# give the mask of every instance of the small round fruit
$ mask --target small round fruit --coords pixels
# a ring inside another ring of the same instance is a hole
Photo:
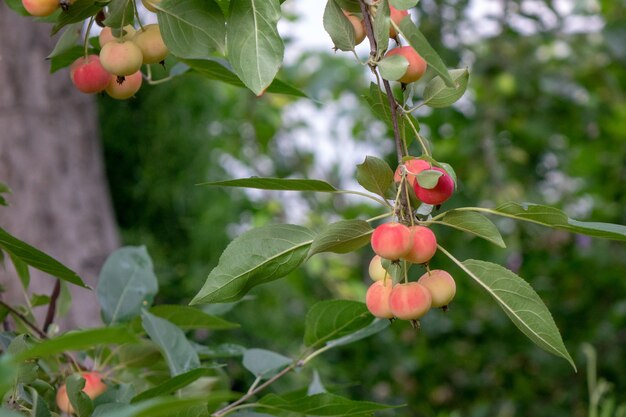
[[[162,38],[158,24],[149,24],[138,30],[133,37],[133,42],[138,46],[142,53],[144,64],[154,64],[163,61],[169,52]]]
[[[119,39],[113,35],[112,28],[108,27],[103,28],[99,35],[99,43],[101,48],[106,44],[112,41],[121,39],[122,40],[130,40],[136,32],[135,28],[131,25],[127,25],[123,28],[124,34]]]
[[[412,159],[407,161],[402,165],[406,167],[407,173],[406,178],[408,183],[412,186],[416,183],[416,179],[415,175],[424,170],[430,168],[430,165],[427,161],[419,159]],[[401,165],[397,167],[394,176],[394,182],[401,182]]]
[[[435,205],[439,205],[441,204],[450,198],[454,191],[455,185],[453,180],[447,172],[441,168],[437,167],[432,167],[431,169],[441,172],[442,174],[439,178],[435,187],[431,189],[422,188],[416,180],[414,187],[415,194],[419,200],[425,203]]]
[[[393,313],[391,311],[389,301],[391,292],[394,287],[391,279],[386,279],[388,280],[374,282],[368,289],[366,295],[366,305],[371,314],[379,318],[385,318],[390,319],[394,317]]]
[[[105,90],[110,82],[111,74],[107,72],[101,64],[98,56],[93,54],[86,57],[81,57],[74,61],[70,67],[70,76],[73,83],[81,92],[90,94],[91,93],[97,93]]]
[[[353,27],[355,35],[355,45],[359,44],[365,39],[366,35],[365,27],[364,25],[364,21],[353,15],[343,10],[344,15],[348,18]]]
[[[384,280],[385,278],[390,279],[392,278],[384,268],[382,264],[382,259],[379,255],[375,255],[370,262],[368,271],[371,279],[377,281]]]
[[[59,0],[22,0],[23,5],[30,15],[40,17],[44,17],[49,16],[55,12],[60,6]]]
[[[408,227],[396,222],[390,222],[378,226],[374,231],[371,238],[371,242],[372,248],[376,254],[386,259],[395,260],[399,259],[405,255],[411,248],[411,239],[410,232]]]
[[[401,258],[411,263],[420,264],[427,263],[434,255],[437,249],[437,241],[435,235],[429,228],[422,226],[409,226],[411,243],[411,249]]]
[[[157,8],[155,6],[159,4],[162,1],[160,0],[141,0],[144,7],[148,10],[155,13],[157,12]]]
[[[92,400],[106,391],[107,387],[102,381],[100,373],[96,372],[85,372],[80,374],[85,380],[85,385],[82,391],[85,392]],[[62,412],[69,414],[73,413],[74,410],[68,398],[66,385],[64,383],[58,390],[56,396],[56,401],[57,405]]]
[[[432,307],[445,307],[451,302],[455,295],[456,291],[456,286],[455,281],[449,273],[443,270],[433,270],[427,272],[420,277],[417,282],[427,288],[431,295],[432,301]]]
[[[409,11],[407,10],[399,10],[394,7],[390,5],[390,17],[391,21],[395,23],[397,25],[399,25],[401,20],[405,17],[409,15]],[[394,25],[390,25],[389,36],[390,38],[394,38],[397,36],[397,32],[393,26]]]
[[[114,75],[110,77],[110,82],[105,91],[111,97],[115,99],[122,100],[127,99],[135,95],[142,85],[142,73],[138,70],[137,72],[122,79]]]
[[[106,43],[102,48],[100,54],[100,61],[105,69],[112,74],[120,76],[125,76],[133,74],[140,69],[143,61],[143,56],[141,50],[133,41],[115,41]]]
[[[432,300],[430,292],[423,286],[415,281],[403,284],[398,284],[394,286],[389,297],[389,306],[393,315],[399,319],[410,320],[417,320],[426,314],[431,307]]]
[[[398,47],[389,50],[385,56],[387,57],[395,55],[402,55],[408,60],[408,66],[406,71],[402,77],[398,81],[406,84],[414,82],[420,79],[426,71],[427,67],[426,61],[410,46],[404,46]]]

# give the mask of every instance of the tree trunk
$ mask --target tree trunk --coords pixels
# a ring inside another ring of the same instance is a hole
[[[78,273],[88,285],[95,287],[97,274],[107,255],[118,246],[118,236],[104,172],[102,153],[97,124],[97,112],[94,97],[82,94],[72,87],[67,68],[51,75],[46,58],[55,42],[49,37],[51,25],[33,22],[31,18],[22,17],[9,10],[0,0],[0,181],[6,183],[14,192],[9,197],[9,208],[0,207],[0,225],[19,238],[54,257]],[[60,321],[61,328],[88,327],[101,323],[94,292],[72,286],[73,301],[70,313]],[[2,298],[11,304],[22,304],[24,299],[12,266],[8,261],[4,268],[0,268],[0,282],[8,290]],[[55,283],[55,278],[31,269],[31,293],[50,295]],[[37,313],[40,321],[46,310],[41,307]]]

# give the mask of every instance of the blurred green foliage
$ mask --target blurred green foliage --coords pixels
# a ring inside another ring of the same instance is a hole
[[[138,99],[121,103],[101,99],[101,120],[108,171],[117,216],[126,244],[146,244],[155,261],[162,288],[159,301],[185,303],[195,294],[231,238],[246,228],[271,222],[300,221],[315,230],[338,217],[368,218],[381,212],[359,200],[307,194],[296,196],[281,193],[214,189],[194,185],[203,181],[253,175],[321,178],[337,185],[353,184],[337,164],[330,164],[303,143],[326,125],[333,140],[340,138],[344,127],[364,148],[393,160],[393,152],[384,128],[374,122],[364,102],[356,99],[367,90],[367,71],[345,56],[311,52],[283,70],[285,78],[304,88],[316,101],[306,103],[304,116],[292,110],[299,104],[279,95],[257,98],[247,92],[189,75],[140,92]],[[453,164],[459,178],[459,191],[448,205],[494,206],[503,201],[530,201],[558,206],[577,219],[626,224],[626,5],[624,1],[582,2],[562,16],[550,1],[504,1],[506,12],[478,23],[469,17],[473,1],[423,0],[418,7],[419,26],[451,67],[471,66],[470,88],[465,98],[451,109],[417,112],[424,134],[431,139],[436,159]],[[580,371],[534,347],[510,322],[493,301],[439,253],[432,264],[457,276],[458,294],[448,313],[432,312],[423,321],[418,334],[405,323],[395,323],[390,330],[354,345],[332,351],[312,362],[324,384],[354,397],[407,405],[392,415],[492,417],[525,416],[577,417],[587,415],[588,402],[581,343],[588,342],[598,350],[598,374],[614,384],[618,403],[626,401],[626,244],[596,240],[497,219],[508,247],[504,251],[454,230],[435,228],[439,241],[460,259],[473,258],[502,263],[527,279],[549,306]],[[253,290],[254,296],[227,313],[229,319],[242,323],[242,329],[227,333],[197,335],[198,339],[272,349],[286,355],[299,353],[305,312],[317,299],[362,298],[368,282],[366,268],[372,253],[366,249],[348,256],[317,255],[290,277]],[[235,389],[245,390],[252,378],[233,361]],[[312,368],[276,384],[307,384]],[[485,22],[496,28],[490,36],[476,34]],[[328,154],[342,155],[346,149],[330,149]]]

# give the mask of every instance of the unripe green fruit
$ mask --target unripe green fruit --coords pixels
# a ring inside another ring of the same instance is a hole
[[[443,270],[431,270],[420,277],[417,282],[427,288],[431,295],[433,307],[446,307],[452,300],[456,293],[456,286],[455,281],[449,273]]]
[[[368,289],[366,295],[366,305],[371,314],[379,318],[386,318],[390,319],[394,317],[393,313],[391,311],[389,303],[391,293],[393,288],[393,284],[391,279],[386,279],[388,280],[374,282]]]
[[[135,34],[132,41],[138,46],[142,53],[144,64],[154,64],[163,61],[169,52],[162,38],[158,24],[145,25],[143,29],[139,29]]]
[[[375,281],[380,281],[386,279],[390,280],[392,278],[384,268],[382,264],[382,259],[379,255],[375,255],[370,262],[368,271],[371,279]]]
[[[411,249],[401,258],[412,263],[420,264],[427,263],[434,255],[437,249],[437,241],[435,235],[429,228],[422,226],[409,226],[410,235]]]
[[[144,7],[148,10],[155,13],[157,12],[157,8],[155,6],[159,4],[162,1],[160,0],[141,0]]]
[[[410,232],[407,226],[395,222],[390,222],[378,226],[374,231],[371,238],[371,244],[375,253],[385,259],[396,260],[404,256],[411,248]]]
[[[105,91],[111,97],[115,99],[122,100],[127,99],[135,95],[135,94],[140,88],[142,84],[142,74],[140,70],[135,73],[121,78],[113,75],[109,84]]]
[[[101,48],[106,44],[112,41],[117,40],[130,40],[136,32],[135,28],[131,25],[127,25],[123,28],[124,32],[122,38],[118,38],[113,35],[112,28],[108,27],[103,28],[99,35],[99,44]]]
[[[430,292],[423,285],[414,282],[403,284],[398,284],[394,286],[389,296],[389,306],[392,313],[396,318],[407,320],[417,320],[426,314],[430,309],[432,301]]]
[[[427,67],[426,61],[410,46],[404,46],[398,47],[389,50],[385,56],[387,57],[395,55],[402,55],[408,60],[408,66],[405,73],[398,81],[406,84],[414,82],[420,79],[426,71]]]
[[[48,16],[54,13],[60,6],[59,0],[22,0],[23,5],[30,15],[39,17],[43,17]]]
[[[141,50],[131,41],[113,41],[105,44],[102,48],[100,54],[100,61],[105,69],[112,74],[120,76],[126,76],[136,73],[141,67],[143,59]]]

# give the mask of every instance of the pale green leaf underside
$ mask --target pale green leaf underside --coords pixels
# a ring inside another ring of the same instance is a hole
[[[350,51],[354,49],[355,43],[355,32],[352,25],[335,0],[328,0],[323,17],[323,24],[324,28],[333,41],[335,48],[344,51]]]
[[[441,108],[449,106],[461,98],[465,92],[467,88],[469,77],[469,71],[466,69],[456,69],[450,71],[450,75],[455,83],[456,87],[450,87],[446,85],[440,76],[434,78],[425,86],[423,103],[434,108]]]
[[[213,182],[202,183],[197,185],[208,186],[234,187],[284,191],[304,191],[327,192],[334,192],[339,191],[329,183],[320,180],[298,179],[268,178],[251,177],[247,178]]]
[[[356,250],[366,245],[370,242],[370,237],[373,230],[368,222],[361,220],[344,220],[330,224],[314,239],[309,252],[309,257],[321,252],[348,253]]]
[[[368,311],[364,303],[347,300],[329,300],[316,303],[311,307],[306,316],[305,323],[305,332],[304,341],[305,345],[314,347],[323,345],[327,342],[347,335],[355,332],[365,327],[371,323],[371,315]]]

